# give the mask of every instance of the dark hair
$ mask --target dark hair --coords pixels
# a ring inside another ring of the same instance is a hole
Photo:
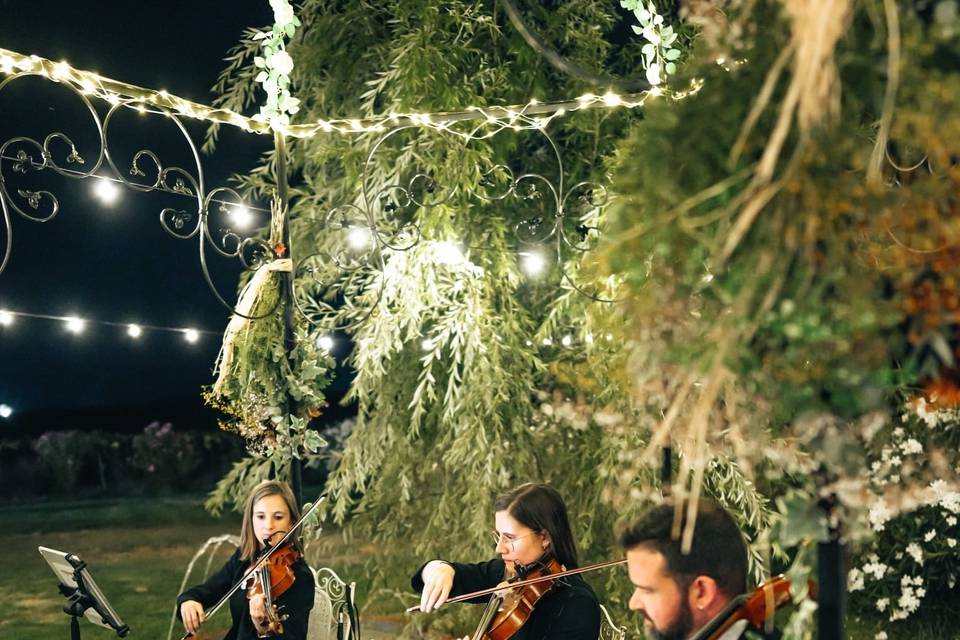
[[[550,537],[554,558],[568,569],[578,567],[576,544],[572,534],[564,501],[558,492],[547,484],[525,483],[499,496],[494,503],[494,511],[505,511],[518,522],[536,532],[547,532]]]
[[[746,592],[747,562],[747,547],[737,525],[728,513],[711,501],[699,500],[692,545],[689,554],[681,554],[681,542],[672,537],[675,508],[675,504],[667,503],[656,506],[647,511],[620,535],[620,545],[627,551],[643,546],[664,556],[668,572],[679,586],[689,585],[696,576],[704,575],[713,578],[722,592],[730,598]],[[686,527],[686,503],[680,508],[683,515],[681,527]]]

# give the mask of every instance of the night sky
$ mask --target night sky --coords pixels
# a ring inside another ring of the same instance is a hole
[[[229,315],[208,289],[200,271],[197,240],[176,240],[165,233],[157,220],[164,206],[189,207],[190,200],[124,190],[117,204],[108,208],[92,198],[90,182],[61,178],[48,171],[31,176],[31,184],[57,193],[62,205],[57,217],[43,225],[25,220],[13,213],[13,252],[5,273],[0,274],[0,309],[172,327],[191,327],[221,333]],[[1,430],[92,426],[137,429],[151,419],[212,421],[212,412],[201,408],[200,385],[208,384],[220,342],[220,335],[203,335],[198,343],[190,346],[180,334],[146,331],[138,341],[127,337],[124,328],[90,324],[80,337],[67,333],[62,323],[20,318],[10,327],[0,327],[0,403],[14,407],[14,417],[0,424]],[[273,22],[268,0],[234,0],[219,2],[65,2],[0,0],[0,47],[26,54],[35,54],[122,81],[168,92],[208,105],[212,100],[211,90],[228,49],[237,42],[244,28]],[[0,142],[21,134],[41,139],[55,129],[74,137],[83,157],[96,157],[95,130],[79,99],[49,80],[19,80],[0,93]],[[166,119],[127,112],[119,117],[109,141],[123,171],[138,148],[155,150],[167,165],[190,166],[187,146]],[[213,156],[202,156],[207,189],[227,184],[229,174],[249,170],[272,141],[262,136],[227,131],[222,146]],[[221,291],[233,301],[238,268],[221,258],[213,269]],[[196,144],[202,143],[203,125],[187,125]],[[10,191],[17,187],[8,161],[3,164]],[[103,116],[105,104],[94,102]]]

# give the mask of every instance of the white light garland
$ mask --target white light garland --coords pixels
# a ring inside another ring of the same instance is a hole
[[[68,332],[78,336],[84,333],[90,325],[97,325],[118,328],[122,329],[129,339],[137,340],[147,332],[161,332],[181,334],[186,342],[192,344],[198,342],[202,336],[221,336],[220,332],[186,327],[173,327],[81,318],[75,315],[61,316],[0,309],[0,337],[14,335],[15,331],[14,326],[16,319],[32,319],[49,321],[61,323]]]
[[[397,127],[416,126],[449,132],[465,137],[490,137],[502,129],[529,130],[545,128],[554,119],[572,112],[598,108],[639,108],[650,98],[663,97],[673,100],[681,100],[697,93],[703,82],[695,79],[685,91],[655,86],[648,91],[622,95],[610,92],[600,95],[590,93],[565,101],[545,103],[533,98],[525,105],[497,106],[471,106],[462,111],[430,113],[390,113],[363,119],[321,119],[305,124],[286,124],[281,117],[267,122],[262,118],[250,118],[227,109],[214,108],[177,97],[163,90],[157,91],[103,77],[95,73],[76,69],[64,62],[57,63],[34,55],[28,56],[0,47],[0,73],[7,75],[24,73],[33,74],[71,85],[83,95],[91,96],[144,113],[182,117],[234,126],[248,132],[266,134],[276,131],[291,138],[308,138],[327,133],[349,134],[386,132]],[[475,123],[469,127],[455,128],[460,123]],[[485,125],[476,131],[477,121]],[[297,109],[300,104],[291,102]]]

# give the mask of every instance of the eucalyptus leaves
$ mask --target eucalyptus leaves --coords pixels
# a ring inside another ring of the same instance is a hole
[[[285,38],[292,38],[297,27],[301,26],[300,20],[294,15],[293,8],[287,0],[269,0],[274,12],[275,22],[271,31],[258,33],[253,39],[262,41],[263,55],[254,58],[255,65],[262,70],[256,77],[255,81],[262,84],[267,96],[266,104],[262,106],[256,119],[270,122],[273,127],[289,125],[289,116],[298,112],[300,101],[292,96],[289,89],[290,77],[294,64],[292,59],[285,49]]]
[[[659,15],[653,2],[648,2],[645,7],[642,0],[621,0],[621,6],[634,12],[640,24],[631,26],[634,32],[644,37],[648,41],[641,50],[647,80],[652,86],[657,86],[664,82],[668,76],[675,73],[676,67],[675,61],[680,57],[680,51],[671,47],[676,40],[677,36],[671,25],[664,26],[663,16]]]

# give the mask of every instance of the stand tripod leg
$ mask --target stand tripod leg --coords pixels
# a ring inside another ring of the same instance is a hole
[[[80,640],[80,632],[79,619],[75,616],[71,616],[71,640]]]

